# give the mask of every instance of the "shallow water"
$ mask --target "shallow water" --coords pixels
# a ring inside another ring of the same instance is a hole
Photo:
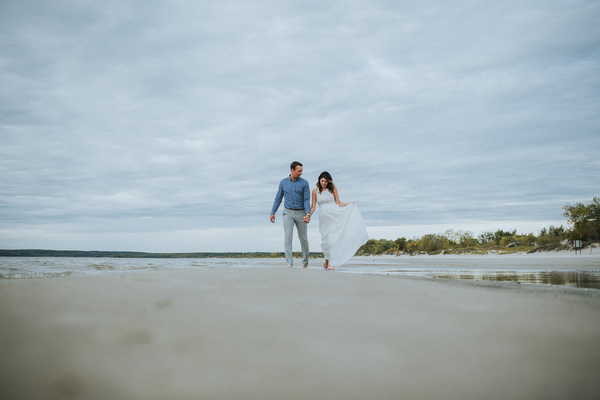
[[[566,286],[578,288],[595,289],[600,289],[600,271],[584,271],[578,270],[574,271],[570,270],[566,271],[530,271],[526,270],[512,271],[470,271],[464,270],[460,271],[442,270],[435,271],[395,270],[391,270],[387,272],[391,275],[410,276],[417,276],[435,278],[461,280],[473,280],[507,282],[515,282],[525,284],[540,284]]]
[[[213,258],[199,259],[177,258],[162,259],[158,258],[105,258],[99,257],[95,258],[77,257],[0,257],[0,279],[21,279],[62,277],[74,275],[90,275],[117,272],[148,270],[155,270],[195,268],[222,268],[236,266],[250,266],[257,261],[250,259],[231,259]]]
[[[485,256],[355,257],[343,266],[338,268],[337,272],[350,273],[424,277],[428,278],[515,282],[525,284],[557,285],[578,288],[600,290],[600,255],[575,258],[569,255],[550,254],[546,255],[493,255]],[[77,275],[90,275],[143,270],[273,267],[281,268],[285,262],[281,259],[250,259],[204,258],[200,259],[108,258],[37,257],[0,257],[0,279],[56,278]],[[310,269],[321,269],[323,259],[311,259]]]
[[[600,254],[577,256],[571,253],[550,253],[546,254],[483,255],[454,255],[410,257],[406,256],[381,258],[355,257],[346,265],[338,269],[344,272],[350,272],[460,280],[472,280],[506,282],[516,282],[522,284],[535,284],[565,286],[586,289],[600,289]]]

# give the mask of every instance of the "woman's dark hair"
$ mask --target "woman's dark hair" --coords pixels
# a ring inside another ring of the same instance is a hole
[[[320,183],[321,179],[324,178],[327,180],[327,189],[332,193],[334,192],[335,186],[333,182],[333,180],[330,174],[326,171],[323,171],[319,176],[317,182],[317,187],[319,191],[320,194],[322,190],[322,187]]]

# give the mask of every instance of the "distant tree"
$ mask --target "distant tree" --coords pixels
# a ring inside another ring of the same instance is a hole
[[[535,245],[537,237],[532,233],[530,233],[526,235],[520,235],[516,237],[516,240],[521,242],[522,244],[527,246],[531,246]]]
[[[384,254],[389,253],[395,249],[396,245],[395,241],[388,240],[384,239],[379,239],[376,243],[375,250],[375,254]]]
[[[516,240],[514,236],[503,236],[500,241],[499,244],[501,246],[507,246],[507,245],[515,242]]]
[[[371,255],[375,254],[377,242],[377,240],[373,239],[369,239],[365,244],[361,246],[357,252],[357,254],[362,255]]]
[[[396,242],[396,247],[398,251],[405,251],[406,249],[407,243],[407,239],[403,237],[401,238],[396,239],[395,244]]]
[[[424,236],[420,239],[419,244],[420,251],[421,250],[428,253],[434,253],[443,250],[448,247],[448,239],[443,235],[429,234]]]
[[[507,231],[506,232],[502,230],[497,230],[494,235],[494,241],[496,245],[500,245],[500,241],[501,241],[503,237],[512,236],[516,235],[516,229],[511,232]]]
[[[483,244],[488,243],[493,241],[495,237],[494,232],[483,232],[477,238],[480,244]]]
[[[407,252],[412,255],[420,250],[420,246],[419,242],[415,241],[410,241],[407,243],[406,250]]]
[[[462,232],[460,231],[455,231],[452,229],[447,229],[443,235],[447,241],[448,242],[448,246],[458,246],[460,242],[460,236]]]
[[[573,205],[568,204],[563,207],[565,211],[563,215],[573,227],[569,238],[572,240],[578,239],[583,240],[591,240],[600,238],[600,198],[594,197],[591,203],[587,205],[581,203],[577,203]]]
[[[551,225],[548,230],[547,235],[548,233],[548,236],[552,237],[558,240],[564,239],[567,234],[566,230],[565,229],[562,225],[559,227],[555,227]]]
[[[458,231],[458,235],[459,241],[460,246],[463,247],[467,248],[472,246],[476,246],[479,242],[477,240],[473,238],[472,233],[469,231]]]

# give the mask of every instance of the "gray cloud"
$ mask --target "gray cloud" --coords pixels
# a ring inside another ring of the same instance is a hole
[[[344,199],[358,202],[372,235],[410,236],[449,225],[459,229],[540,229],[550,223],[562,223],[561,208],[566,202],[588,202],[598,194],[594,178],[599,173],[600,39],[600,6],[594,1],[492,2],[238,2],[49,2],[33,1],[4,1],[0,6],[0,143],[0,247],[39,247],[165,251],[280,250],[280,227],[266,222],[276,187],[293,159],[302,161],[311,186],[322,169],[332,172]]]

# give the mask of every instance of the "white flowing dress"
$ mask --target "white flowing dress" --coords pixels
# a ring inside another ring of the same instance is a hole
[[[362,216],[358,208],[355,204],[349,204],[344,207],[338,206],[335,202],[334,195],[327,190],[323,190],[320,194],[317,189],[317,203],[319,206],[319,231],[321,235],[321,247],[325,258],[329,260],[329,265],[334,266],[340,266],[350,259],[362,245],[368,241],[368,236]]]

